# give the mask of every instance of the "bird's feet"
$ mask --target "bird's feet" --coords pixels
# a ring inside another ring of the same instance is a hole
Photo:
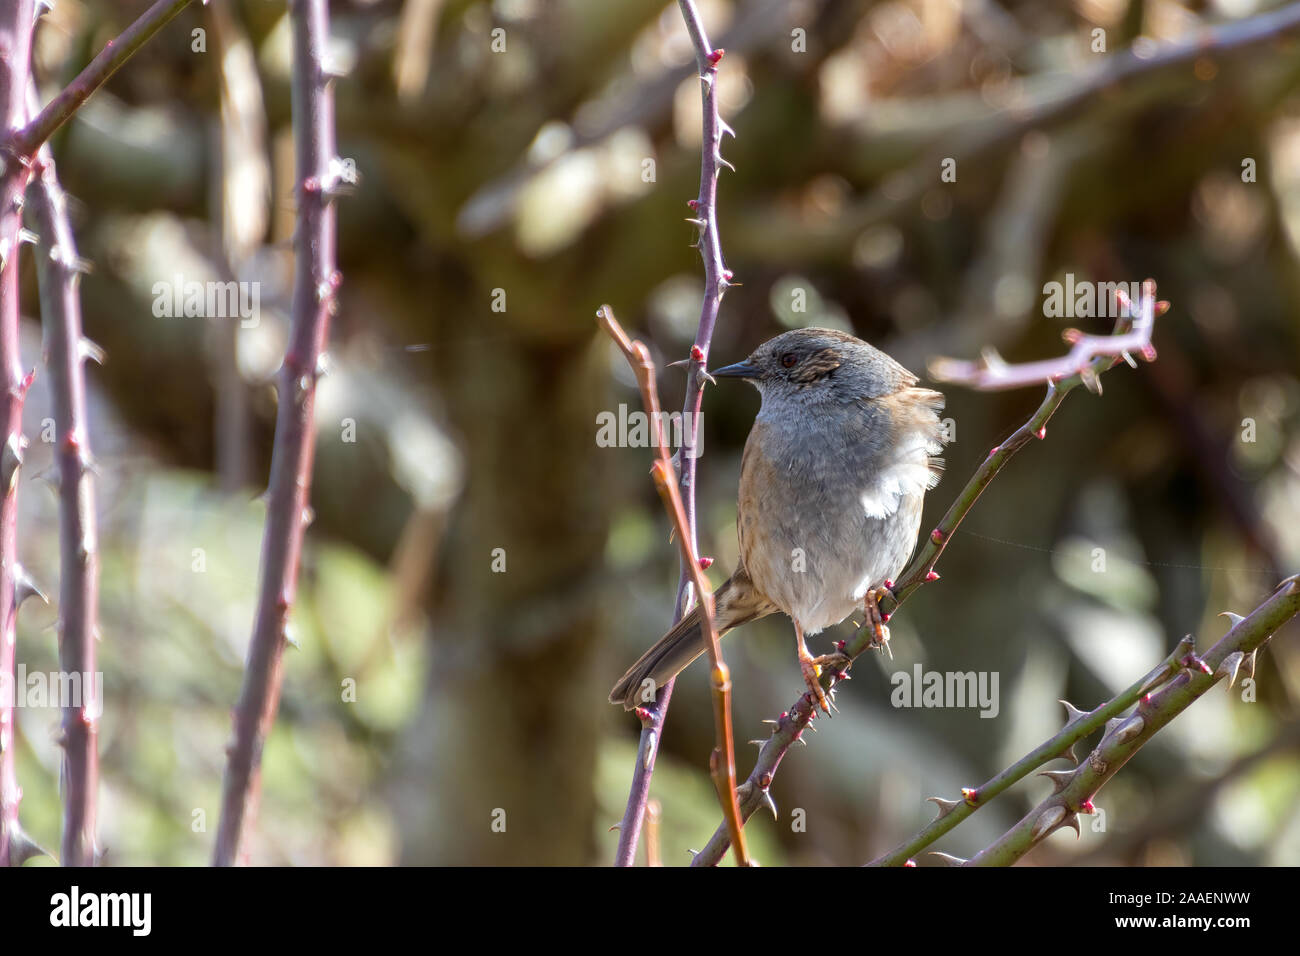
[[[890,591],[887,587],[871,588],[864,597],[864,612],[866,616],[866,625],[871,629],[872,637],[870,647],[877,650],[884,649],[892,661],[892,651],[889,647],[889,630],[887,626],[888,615],[881,611],[879,604],[879,599]]]
[[[800,647],[798,657],[802,675],[809,692],[813,704],[829,715],[834,705],[823,689],[820,682],[821,667],[830,663],[830,659],[842,655],[824,655],[815,659],[807,652],[806,648]]]

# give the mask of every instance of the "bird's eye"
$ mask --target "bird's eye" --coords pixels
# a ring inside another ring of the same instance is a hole
[[[780,361],[783,367],[788,369],[795,365],[798,360],[797,356],[791,352],[787,352],[781,356]]]

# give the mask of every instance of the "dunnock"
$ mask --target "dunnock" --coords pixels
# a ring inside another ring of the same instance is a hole
[[[742,378],[760,390],[761,407],[743,452],[738,500],[739,564],[732,576],[717,589],[715,621],[719,634],[779,610],[793,620],[802,677],[820,708],[830,711],[819,681],[820,668],[842,655],[811,656],[804,638],[840,622],[861,606],[881,643],[888,638],[877,602],[881,585],[899,574],[914,551],[925,491],[937,484],[940,468],[942,394],[916,386],[918,378],[881,351],[850,335],[830,329],[808,328],[784,333],[759,346],[745,361],[713,371],[713,376]],[[655,692],[707,649],[697,607],[633,664],[611,691],[610,700],[630,709],[653,700]]]

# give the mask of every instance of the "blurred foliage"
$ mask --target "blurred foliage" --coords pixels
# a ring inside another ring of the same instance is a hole
[[[944,557],[941,582],[918,593],[894,622],[893,661],[862,662],[839,698],[843,714],[786,757],[773,791],[781,817],[750,824],[760,861],[856,864],[892,847],[933,815],[924,797],[978,784],[1058,729],[1061,696],[1088,708],[1150,666],[1187,631],[1204,646],[1224,632],[1219,610],[1247,611],[1300,562],[1300,72],[1295,33],[1106,81],[1131,44],[1146,53],[1267,5],[1167,0],[883,0],[701,0],[713,43],[727,50],[720,77],[724,115],[736,131],[719,191],[723,249],[742,285],[727,293],[712,353],[729,363],[786,326],[848,327],[919,372],[934,355],[974,356],[991,345],[1012,361],[1057,353],[1066,320],[1042,317],[1046,282],[1156,280],[1174,310],[1157,325],[1158,363],[1108,374],[1102,398],[1078,394],[986,494]],[[640,0],[373,0],[333,4],[340,150],[362,179],[340,208],[342,295],[320,407],[315,509],[279,724],[267,748],[255,862],[605,863],[611,856],[637,725],[604,702],[607,686],[668,624],[677,569],[643,449],[597,447],[596,414],[639,401],[621,358],[595,333],[594,308],[607,300],[665,363],[686,354],[698,315],[701,271],[683,218],[698,181],[698,86],[676,4]],[[249,503],[266,475],[275,398],[269,382],[285,343],[292,223],[286,29],[281,3],[220,1],[187,11],[91,101],[54,143],[92,274],[83,283],[88,331],[111,355],[91,376],[94,443],[103,471],[103,838],[109,863],[203,863],[209,854],[225,742],[251,617],[261,511]],[[1052,838],[1028,863],[1300,863],[1297,628],[1290,627],[1261,655],[1256,704],[1216,691],[1163,733],[1100,794],[1107,832]],[[679,680],[656,777],[666,864],[683,864],[716,823],[706,771],[712,733],[705,679],[697,666]],[[735,564],[734,500],[740,452],[758,402],[748,389],[725,385],[706,394],[699,502],[702,545],[719,583]],[[792,703],[800,688],[788,622],[769,618],[727,640],[741,741]],[[62,0],[40,28],[36,59],[45,96],[127,23],[139,3]],[[1040,396],[947,390],[956,433],[927,521]],[[997,671],[1001,711],[892,709],[890,675],[918,664],[936,671]],[[157,318],[154,287],[176,278],[259,282],[259,321]],[[22,713],[23,823],[47,846],[57,843],[57,763],[46,714]],[[23,486],[22,559],[52,586],[56,543],[52,500],[32,481]],[[1025,782],[941,843],[965,856],[1016,820],[1048,786]],[[53,666],[52,612],[25,606],[18,654],[30,669]],[[660,389],[671,407],[682,379],[669,369]],[[356,705],[340,700],[347,677],[358,680]],[[208,834],[192,832],[193,811],[207,810]],[[939,180],[943,159],[956,159],[956,182]],[[28,434],[39,431],[40,399],[32,398]]]

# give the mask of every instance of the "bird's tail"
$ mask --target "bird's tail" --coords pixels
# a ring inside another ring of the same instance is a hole
[[[609,694],[610,703],[622,703],[627,710],[653,702],[656,690],[675,677],[707,650],[707,639],[703,633],[701,609],[697,605],[625,672]],[[715,625],[720,635],[741,624],[773,612],[776,608],[758,595],[744,570],[739,570],[715,591]]]

